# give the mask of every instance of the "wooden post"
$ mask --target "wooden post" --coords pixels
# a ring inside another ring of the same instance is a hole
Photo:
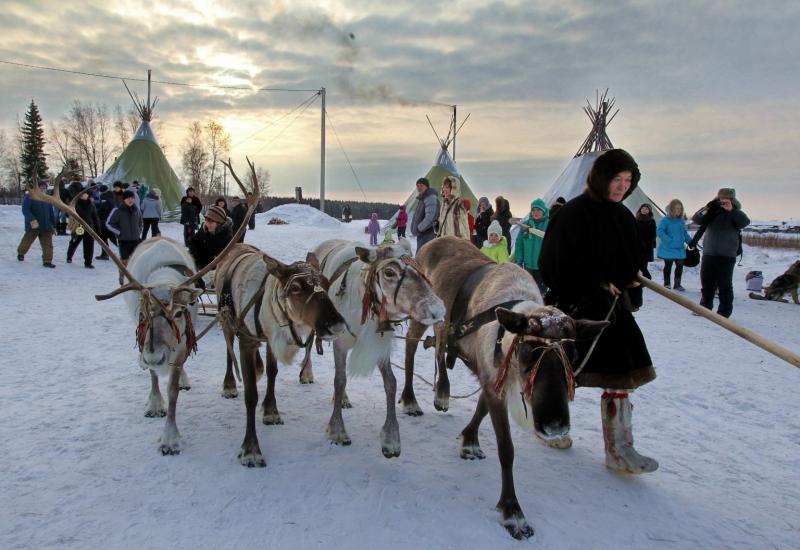
[[[636,278],[643,286],[717,324],[770,353],[780,358],[794,366],[800,368],[800,357],[787,349],[741,326],[718,314],[699,305],[679,294],[671,291],[640,275]]]

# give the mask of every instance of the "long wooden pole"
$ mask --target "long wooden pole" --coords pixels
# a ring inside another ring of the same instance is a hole
[[[800,368],[800,357],[787,349],[741,326],[718,314],[699,305],[679,294],[671,291],[638,274],[637,280],[645,287],[717,324],[796,367]]]
[[[755,345],[776,356],[800,369],[800,357],[787,349],[739,325],[720,315],[697,304],[681,295],[666,288],[638,274],[637,280],[645,287],[680,305],[717,324]],[[546,232],[531,227],[527,231],[543,238]]]

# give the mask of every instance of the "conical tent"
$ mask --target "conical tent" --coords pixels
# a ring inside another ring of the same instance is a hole
[[[456,176],[459,180],[460,196],[464,199],[468,199],[471,204],[471,212],[475,214],[477,207],[477,198],[459,171],[455,162],[450,155],[446,147],[442,145],[437,156],[433,166],[429,170],[425,177],[431,183],[431,188],[440,193],[443,181],[446,176]],[[409,217],[409,226],[418,202],[416,188],[404,203]],[[389,225],[393,224],[397,214],[396,212],[389,221]]]
[[[589,104],[583,108],[592,123],[592,129],[579,150],[561,174],[542,197],[546,204],[552,205],[559,196],[568,201],[584,191],[588,174],[596,158],[607,150],[614,148],[606,132],[607,127],[619,111],[618,109],[609,117],[615,102],[613,98],[607,98],[607,91],[598,98],[594,107]],[[656,223],[663,215],[663,210],[642,190],[641,181],[631,194],[623,203],[630,210],[635,214],[643,203],[650,204]]]
[[[150,126],[154,108],[159,98],[150,101],[150,87],[151,71],[148,70],[148,92],[146,101],[142,101],[135,92],[131,92],[123,80],[126,88],[142,121],[132,140],[107,171],[96,180],[110,186],[116,181],[131,183],[135,180],[151,188],[157,187],[161,192],[161,199],[164,212],[176,211],[184,194],[184,189],[166,158]]]
[[[151,188],[156,187],[160,189],[162,203],[164,211],[173,210],[177,208],[184,193],[184,189],[166,158],[152,131],[148,121],[143,120],[132,140],[107,171],[96,180],[111,186],[114,181],[131,182],[135,180]]]

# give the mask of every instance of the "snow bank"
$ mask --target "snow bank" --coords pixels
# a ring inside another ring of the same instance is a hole
[[[336,229],[340,227],[341,222],[324,213],[307,205],[293,203],[278,206],[268,211],[257,216],[258,224],[266,224],[271,218],[278,218],[292,225],[300,225]]]

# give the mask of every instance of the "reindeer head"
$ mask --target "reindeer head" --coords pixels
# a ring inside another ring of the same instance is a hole
[[[567,447],[572,444],[568,434],[570,425],[568,402],[574,397],[575,383],[572,364],[577,358],[576,341],[593,338],[610,323],[605,321],[575,320],[554,307],[546,306],[533,306],[520,311],[497,308],[496,313],[498,321],[507,332],[502,341],[502,360],[495,385],[495,392],[499,394],[506,390],[510,410],[515,419],[523,426],[533,427],[535,434],[549,445],[559,447]]]
[[[410,245],[406,239],[400,239],[399,243],[386,246],[368,248],[364,247],[356,247],[356,252],[359,258],[365,265],[362,275],[366,289],[365,308],[370,308],[373,315],[377,315],[383,321],[399,321],[409,317],[426,325],[431,325],[444,319],[445,309],[443,302],[434,292],[429,281],[418,264],[412,259]]]
[[[279,307],[285,308],[285,314],[289,321],[309,330],[314,330],[319,337],[326,340],[333,339],[347,330],[346,323],[332,303],[327,293],[329,282],[320,272],[318,260],[313,253],[309,253],[305,262],[297,262],[287,265],[271,257],[263,255],[268,271],[278,279],[279,287],[277,298]]]
[[[140,352],[139,363],[141,368],[164,372],[172,365],[182,365],[190,353],[197,350],[197,342],[194,327],[197,316],[197,299],[201,291],[182,286],[171,288],[162,286],[141,290],[138,311],[138,320],[136,332],[137,343]]]

